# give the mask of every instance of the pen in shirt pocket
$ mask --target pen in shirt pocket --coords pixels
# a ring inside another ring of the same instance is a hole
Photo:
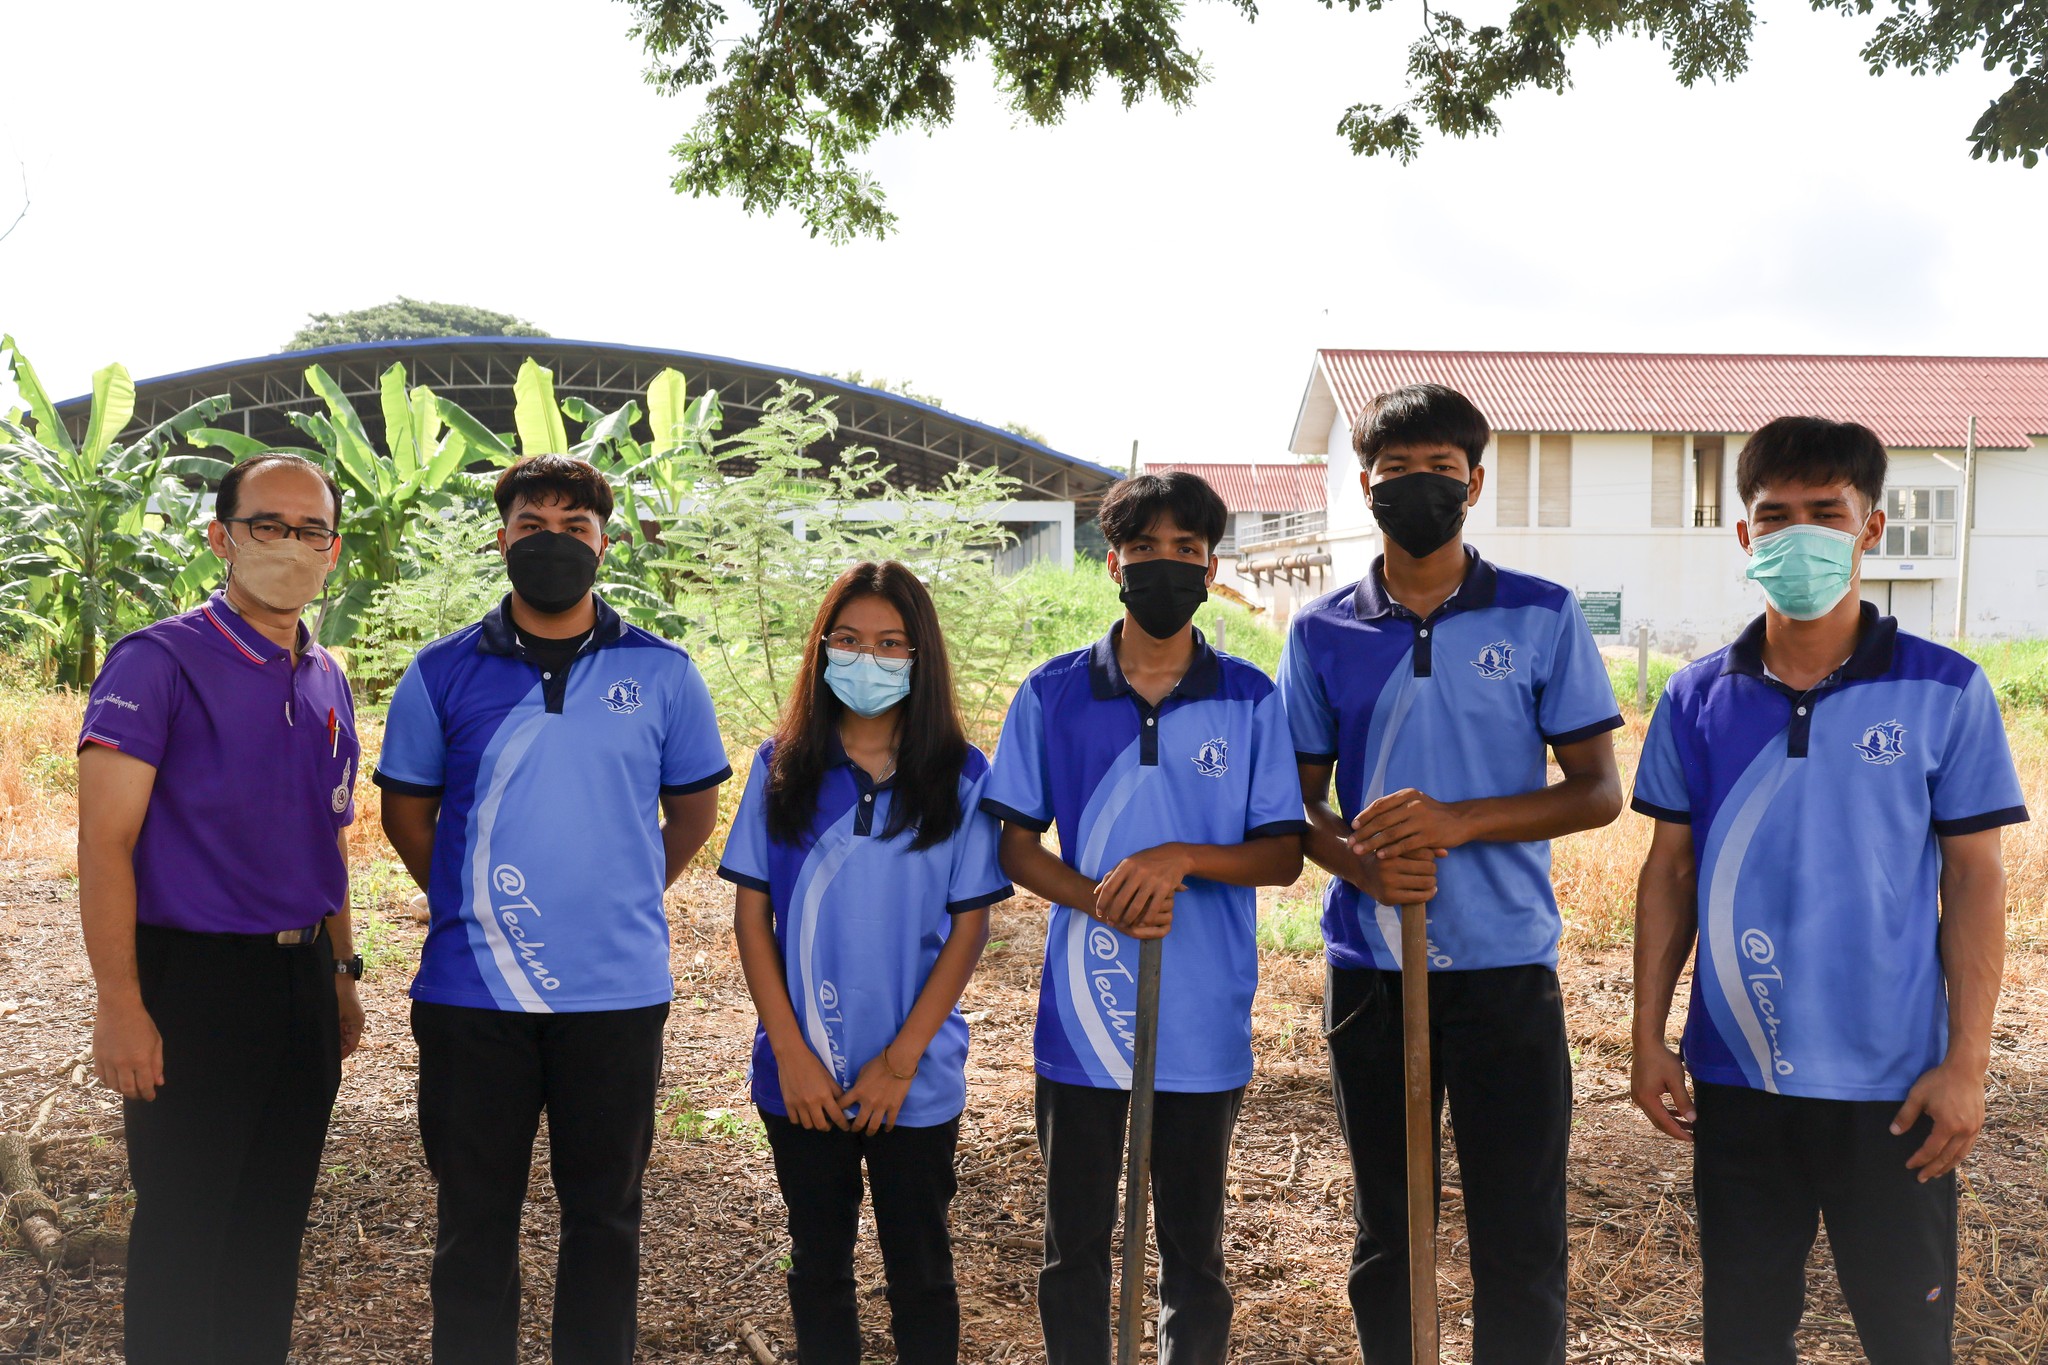
[[[337,711],[330,707],[328,715],[328,728],[330,733],[331,749],[331,757],[338,757],[338,741],[339,733]]]

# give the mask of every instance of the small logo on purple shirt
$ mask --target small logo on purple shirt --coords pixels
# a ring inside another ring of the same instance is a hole
[[[353,759],[345,762],[344,772],[341,782],[332,790],[330,798],[331,808],[336,815],[346,811],[352,786],[354,771]]]
[[[607,689],[604,695],[605,704],[613,713],[628,714],[640,708],[640,686],[636,680],[630,677],[613,682]]]
[[[139,712],[139,704],[128,700],[116,694],[110,692],[100,699],[107,704],[119,707],[131,712]]]

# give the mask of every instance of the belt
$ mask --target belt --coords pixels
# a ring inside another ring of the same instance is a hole
[[[141,924],[137,928],[163,933],[187,935],[192,937],[224,941],[289,946],[302,946],[314,942],[322,931],[324,921],[305,928],[283,930],[271,933],[216,932],[187,930],[164,926]]]

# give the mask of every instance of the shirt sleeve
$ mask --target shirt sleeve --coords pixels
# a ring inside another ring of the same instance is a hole
[[[1690,798],[1676,736],[1675,706],[1672,694],[1667,690],[1655,710],[1639,756],[1632,805],[1637,812],[1668,823],[1690,824],[1692,819]]]
[[[665,796],[685,795],[719,785],[733,775],[717,725],[715,711],[708,687],[693,661],[684,660],[685,673],[671,699],[662,755],[661,794]]]
[[[77,747],[95,744],[133,756],[155,768],[161,764],[184,692],[183,677],[168,649],[153,640],[130,637],[111,649],[90,691]]]
[[[1957,836],[2029,820],[1996,697],[1982,668],[1976,668],[1959,695],[1939,763],[1930,780],[1934,831],[1941,836]]]
[[[1014,889],[1001,869],[998,856],[999,824],[995,816],[983,809],[982,802],[993,770],[986,769],[970,783],[966,783],[962,798],[962,823],[951,840],[952,854],[947,911],[956,914],[983,908],[1015,895]]]
[[[1250,786],[1245,833],[1246,840],[1276,835],[1305,833],[1309,828],[1304,812],[1296,750],[1291,738],[1289,717],[1277,689],[1258,701],[1253,712]]]
[[[401,678],[390,703],[373,781],[381,788],[404,795],[435,797],[444,792],[446,743],[441,719],[416,658]]]
[[[1306,642],[1303,619],[1297,618],[1288,633],[1280,664],[1277,693],[1288,727],[1291,747],[1297,763],[1332,764],[1338,757],[1338,718],[1315,671]]]
[[[1622,726],[1613,687],[1598,647],[1574,596],[1568,593],[1559,612],[1548,674],[1537,702],[1537,718],[1545,744],[1556,747],[1572,744]]]
[[[718,876],[735,884],[765,893],[771,890],[767,825],[769,774],[765,752],[756,752],[739,806],[731,823],[717,872]]]
[[[980,803],[981,809],[1000,820],[1020,825],[1042,833],[1054,824],[1050,799],[1042,704],[1037,689],[1029,679],[1012,700]]]

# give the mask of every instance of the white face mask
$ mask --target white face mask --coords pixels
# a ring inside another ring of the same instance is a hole
[[[236,553],[229,566],[230,580],[247,596],[262,607],[281,613],[297,613],[319,596],[331,567],[327,553],[315,550],[294,537],[269,542],[235,541],[231,533],[228,538]]]

